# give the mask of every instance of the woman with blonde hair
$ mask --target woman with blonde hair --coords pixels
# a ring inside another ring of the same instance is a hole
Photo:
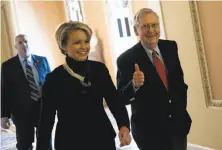
[[[62,53],[66,56],[64,64],[59,66],[47,75],[45,83],[43,87],[42,99],[41,121],[40,119],[37,143],[37,150],[47,150],[49,145],[50,137],[54,123],[56,111],[57,111],[58,122],[56,126],[55,145],[55,150],[72,150],[76,149],[81,150],[115,150],[115,143],[114,139],[116,134],[107,116],[103,106],[103,99],[104,97],[118,125],[120,142],[122,146],[130,144],[131,139],[130,137],[129,120],[127,112],[123,102],[112,81],[107,68],[103,63],[88,60],[88,56],[90,49],[90,40],[92,35],[92,31],[88,25],[77,21],[73,22],[66,22],[60,25],[56,32],[56,38],[58,46]]]

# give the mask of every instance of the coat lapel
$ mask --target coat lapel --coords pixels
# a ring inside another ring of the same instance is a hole
[[[164,63],[167,70],[167,77],[168,79],[171,72],[171,68],[172,64],[171,61],[172,63],[171,52],[170,54],[171,50],[167,49],[166,45],[164,45],[164,44],[161,39],[158,43],[158,46],[160,50],[161,54],[163,58]]]
[[[164,61],[165,66],[167,70],[167,72],[168,86],[170,91],[170,86],[171,86],[169,81],[171,74],[171,72],[172,74],[174,69],[175,64],[174,62],[175,58],[173,57],[171,47],[163,43],[164,42],[160,40],[158,44],[160,51]]]
[[[21,83],[27,83],[27,87],[28,85],[28,84],[25,73],[24,72],[23,68],[19,59],[19,57],[17,54],[15,57],[15,62],[14,67],[15,65],[15,70],[16,74],[19,74],[18,77],[21,77],[21,80],[25,81]]]

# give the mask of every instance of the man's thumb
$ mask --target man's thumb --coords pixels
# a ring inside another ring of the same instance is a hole
[[[139,66],[138,65],[138,64],[133,65],[135,66],[135,72],[139,72],[140,70]]]

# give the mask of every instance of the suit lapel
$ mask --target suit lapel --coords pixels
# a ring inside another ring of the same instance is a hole
[[[168,86],[170,91],[170,84],[169,79],[173,70],[175,64],[174,62],[175,58],[173,57],[172,52],[173,51],[170,46],[169,47],[167,43],[167,45],[163,43],[164,42],[160,40],[158,44],[160,51],[164,61],[165,66],[167,70],[167,72]]]
[[[21,77],[21,80],[25,81],[21,83],[27,83],[27,87],[28,85],[28,84],[25,73],[24,72],[23,68],[19,59],[19,58],[18,54],[16,57],[15,55],[15,65],[14,63],[15,68],[14,66],[16,74],[18,74],[18,77]]]
[[[159,40],[158,45],[159,48],[164,62],[165,66],[167,70],[167,78],[168,78],[170,74],[172,64],[171,66],[171,57],[170,59],[171,56],[169,52],[171,51],[168,49],[167,48],[162,41],[163,40]]]

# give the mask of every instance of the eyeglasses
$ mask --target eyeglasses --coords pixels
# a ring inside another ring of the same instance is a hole
[[[152,29],[157,29],[159,27],[159,23],[155,23],[151,24],[145,24],[140,27],[143,29],[149,29],[149,31],[152,26]]]

